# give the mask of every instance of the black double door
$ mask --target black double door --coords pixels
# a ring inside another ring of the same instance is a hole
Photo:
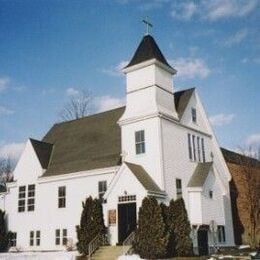
[[[201,229],[203,230],[198,230],[197,236],[198,240],[198,247],[199,255],[203,256],[204,255],[208,255],[209,251],[208,250],[208,232],[209,231]]]
[[[131,232],[135,230],[136,226],[136,203],[121,203],[123,204],[118,204],[118,243],[121,244],[122,244],[125,239],[129,236]]]

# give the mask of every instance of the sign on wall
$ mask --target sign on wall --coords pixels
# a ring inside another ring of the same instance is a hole
[[[115,225],[116,223],[116,210],[114,209],[110,210],[108,212],[108,224],[111,225]]]

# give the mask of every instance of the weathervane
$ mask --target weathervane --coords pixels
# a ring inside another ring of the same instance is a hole
[[[144,18],[142,21],[146,26],[146,35],[149,35],[149,29],[153,27],[153,26],[149,21],[147,16],[145,20]]]

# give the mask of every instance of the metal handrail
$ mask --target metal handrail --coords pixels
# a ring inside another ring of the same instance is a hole
[[[126,246],[132,245],[133,242],[135,237],[135,231],[134,231],[130,233],[127,238],[123,241],[122,246],[123,244],[123,255],[126,255],[129,249],[126,250]]]
[[[88,245],[88,259],[91,259],[91,255],[102,245],[104,244],[104,239],[105,241],[104,234],[100,233],[92,240],[91,240],[89,244]]]

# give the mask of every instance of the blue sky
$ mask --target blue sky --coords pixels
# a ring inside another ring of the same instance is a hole
[[[235,150],[239,147],[260,146],[260,86],[259,65],[260,67],[259,0],[210,0],[206,1],[142,0],[72,0],[0,0],[0,157],[7,155],[17,158],[26,140],[30,137],[41,139],[51,126],[59,120],[59,112],[71,95],[76,95],[80,89],[87,90],[94,96],[92,111],[100,111],[124,104],[125,80],[119,69],[130,59],[144,34],[143,18],[148,16],[153,24],[152,33],[165,56],[178,71],[174,81],[176,90],[192,87],[196,87],[212,123],[220,145]]]

